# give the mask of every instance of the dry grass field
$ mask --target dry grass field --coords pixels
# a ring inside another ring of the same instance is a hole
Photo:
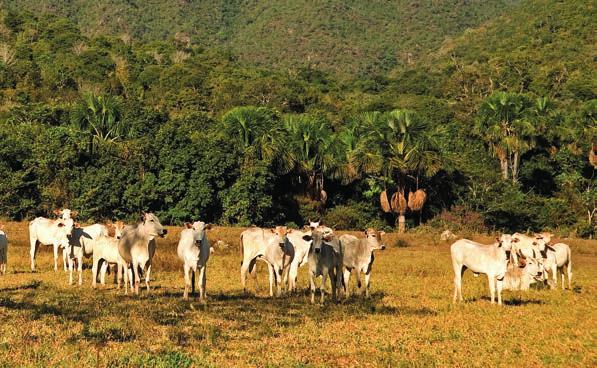
[[[181,265],[176,256],[177,229],[171,227],[168,239],[160,239],[152,275],[153,292],[148,296],[144,290],[140,297],[126,296],[112,284],[96,291],[90,288],[90,269],[85,269],[83,286],[67,286],[67,273],[51,270],[51,249],[45,246],[38,254],[38,272],[30,273],[26,223],[6,223],[5,228],[9,238],[9,262],[7,275],[0,276],[0,366],[12,367],[23,366],[41,367],[128,366],[182,367],[197,366],[369,367],[432,366],[563,366],[597,366],[597,241],[569,240],[573,254],[574,290],[539,289],[528,292],[504,292],[505,306],[490,305],[486,278],[465,274],[463,289],[466,302],[460,305],[451,305],[452,277],[448,242],[437,242],[431,235],[388,235],[386,242],[389,248],[376,256],[372,279],[372,297],[367,300],[354,295],[338,304],[310,305],[306,288],[306,270],[302,268],[299,278],[300,294],[273,299],[267,297],[267,271],[260,265],[257,294],[251,281],[249,295],[242,294],[239,278],[238,236],[241,228],[215,228],[209,235],[212,240],[222,239],[230,244],[229,249],[217,249],[210,259],[207,274],[208,303],[204,305],[195,300],[182,301],[183,281]]]

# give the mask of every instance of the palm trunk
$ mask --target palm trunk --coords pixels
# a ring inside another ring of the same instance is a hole
[[[400,233],[404,233],[406,229],[405,219],[405,215],[404,213],[400,213],[398,217],[398,232]]]
[[[504,180],[508,180],[508,160],[505,158],[500,158],[500,162],[502,177]]]
[[[515,151],[513,155],[512,164],[512,182],[515,183],[518,181],[518,173],[520,161],[520,155],[518,151]]]

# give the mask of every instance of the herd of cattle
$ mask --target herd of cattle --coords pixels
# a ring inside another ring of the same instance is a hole
[[[326,281],[329,276],[333,300],[337,300],[339,290],[348,298],[350,275],[355,272],[358,287],[368,298],[374,251],[386,249],[382,239],[384,232],[371,229],[365,230],[363,238],[350,235],[335,236],[334,230],[317,222],[312,222],[302,230],[295,230],[280,226],[270,229],[254,227],[243,231],[239,239],[242,258],[240,269],[241,283],[246,292],[246,280],[248,275],[256,276],[256,261],[266,263],[269,274],[269,294],[279,296],[284,286],[295,292],[299,267],[307,265],[310,282],[311,302],[315,303],[316,279],[321,275],[320,302],[324,302]],[[138,295],[142,276],[148,291],[153,257],[156,250],[156,238],[166,236],[167,231],[153,213],[144,213],[137,225],[127,225],[119,221],[110,225],[97,224],[81,227],[75,223],[76,211],[63,209],[54,211],[60,218],[54,219],[39,217],[29,223],[31,269],[35,271],[35,258],[39,245],[53,246],[54,270],[58,270],[59,251],[61,247],[64,270],[69,272],[69,284],[73,284],[73,272],[76,265],[79,285],[82,284],[83,258],[92,258],[92,286],[96,288],[98,276],[103,285],[110,265],[115,265],[118,287],[124,278],[124,291],[128,294],[128,285]],[[454,272],[454,302],[462,299],[462,275],[468,267],[476,276],[481,273],[488,275],[491,302],[494,303],[496,291],[498,304],[502,304],[501,290],[528,290],[532,282],[548,282],[553,287],[557,286],[557,273],[562,272],[562,288],[564,288],[564,270],[567,275],[570,288],[572,275],[570,247],[564,243],[551,244],[551,234],[543,233],[532,236],[517,233],[502,235],[495,244],[485,245],[462,238],[451,245],[451,254]],[[180,234],[177,253],[183,264],[185,285],[183,297],[188,299],[189,291],[195,292],[195,275],[198,274],[199,298],[204,302],[206,295],[206,268],[212,249],[206,233],[212,226],[198,220],[192,224],[186,223]],[[6,273],[7,236],[0,229],[0,272]],[[364,273],[364,286],[360,281]]]

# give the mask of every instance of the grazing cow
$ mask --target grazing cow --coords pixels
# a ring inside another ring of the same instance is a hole
[[[145,278],[145,282],[148,292],[150,291],[149,282],[151,267],[151,262],[155,253],[157,236],[163,237],[168,233],[161,224],[158,218],[152,213],[143,213],[141,217],[141,222],[135,226],[125,230],[118,244],[119,253],[125,262],[132,267],[132,275],[134,278],[134,286],[135,294],[139,294],[140,273],[146,273]],[[125,269],[125,284],[127,281],[127,277],[128,273]]]
[[[539,281],[543,281],[543,270],[542,259],[526,258],[524,256],[519,258],[521,263],[518,265],[513,262],[509,262],[507,266],[507,270],[503,280],[502,290],[520,290],[524,291],[529,290],[531,284]]]
[[[498,304],[502,305],[501,293],[503,286],[503,280],[507,271],[507,265],[509,261],[512,249],[512,236],[509,234],[505,234],[496,240],[498,242],[490,245],[481,244],[467,239],[460,239],[451,245],[451,255],[454,273],[454,291],[453,302],[462,301],[462,277],[464,272],[468,267],[472,272],[486,274],[488,277],[492,305],[494,303],[496,290],[497,288],[497,294]]]
[[[6,235],[4,231],[3,230],[3,226],[1,226],[0,229],[0,270],[3,276],[6,272],[7,256],[8,240]]]
[[[93,244],[93,255],[92,278],[92,287],[96,288],[97,284],[98,268],[101,261],[102,263],[102,271],[100,279],[101,284],[105,285],[105,270],[104,265],[115,264],[117,269],[116,273],[117,277],[117,287],[120,288],[122,276],[126,268],[126,264],[120,255],[118,247],[119,239],[112,237],[102,235],[90,242]],[[125,289],[127,286],[125,283]]]
[[[351,271],[356,271],[357,284],[358,288],[361,288],[360,272],[365,274],[365,281],[364,292],[366,297],[369,298],[369,287],[371,271],[374,258],[373,251],[380,249],[384,251],[386,247],[383,243],[382,237],[385,233],[370,228],[365,231],[365,238],[358,238],[352,235],[342,235],[339,239],[343,249],[343,280],[345,295],[349,297],[349,282]]]
[[[563,290],[565,287],[565,280],[564,269],[565,267],[568,279],[568,288],[571,289],[572,270],[571,253],[570,247],[564,243],[557,243],[548,248],[544,266],[546,273],[551,274],[546,276],[548,281],[550,276],[553,281],[553,285],[549,285],[553,288],[557,287],[557,278],[558,270],[561,274],[561,286]]]
[[[69,240],[68,238],[72,233],[74,226],[74,222],[71,218],[67,219],[62,219],[52,220],[42,217],[38,217],[29,223],[30,254],[31,264],[31,270],[35,272],[35,258],[37,251],[37,244],[48,245],[53,245],[54,263],[54,270],[57,271],[58,267],[58,250],[60,246],[66,249],[69,245]]]
[[[288,275],[288,291],[295,291],[298,273],[298,269],[308,263],[308,256],[312,241],[310,237],[313,229],[309,228],[305,231],[295,230],[288,234],[287,235],[288,240],[291,244],[294,250],[294,256],[289,268]],[[282,282],[286,284],[286,279]]]
[[[337,302],[337,291],[342,285],[343,249],[339,239],[332,234],[325,235],[318,231],[313,231],[311,236],[305,234],[305,240],[310,240],[311,244],[308,255],[309,275],[310,279],[311,303],[315,303],[315,279],[320,276],[322,277],[320,289],[320,302],[324,304],[324,291],[326,280],[329,274],[333,300]]]
[[[114,229],[114,237],[117,241],[121,238],[123,233],[126,229],[132,227],[129,225],[125,225],[124,221],[117,221],[112,224],[108,224],[109,229]],[[104,284],[106,274],[110,265],[114,263],[106,262],[102,262],[100,273],[100,279],[102,284]],[[132,277],[130,281],[132,282]]]
[[[240,238],[240,246],[243,258],[241,265],[241,284],[246,292],[246,279],[247,273],[253,273],[257,259],[267,262],[269,275],[270,296],[274,296],[273,289],[274,281],[276,284],[278,297],[281,293],[281,289],[282,279],[287,277],[287,273],[294,258],[294,250],[287,237],[287,233],[293,233],[292,229],[287,230],[285,226],[278,226],[273,229],[251,228],[242,232]]]
[[[180,238],[177,249],[177,254],[184,264],[183,266],[185,283],[183,298],[188,299],[189,286],[191,289],[191,293],[195,293],[195,276],[199,268],[199,296],[201,301],[205,301],[206,277],[206,267],[211,251],[211,247],[205,231],[211,229],[211,225],[200,221],[197,221],[192,224],[186,223],[185,228],[180,234]]]
[[[83,227],[75,227],[70,238],[68,247],[63,249],[63,254],[68,254],[69,281],[69,285],[72,285],[73,281],[72,275],[75,262],[76,261],[79,277],[78,284],[82,285],[82,272],[83,258],[89,258],[93,254],[94,248],[94,241],[100,237],[108,237],[108,230],[106,226],[101,224],[95,224]]]

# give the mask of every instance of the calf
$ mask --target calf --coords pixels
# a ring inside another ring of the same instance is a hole
[[[462,301],[462,277],[464,272],[468,267],[472,272],[486,274],[488,277],[492,305],[494,303],[496,290],[497,288],[497,293],[498,305],[502,304],[501,292],[503,287],[503,280],[507,271],[507,267],[512,249],[512,236],[508,234],[504,234],[498,239],[497,243],[490,245],[485,245],[466,239],[462,239],[457,241],[451,245],[451,255],[454,273],[454,291],[453,302]]]
[[[148,293],[150,290],[149,284],[151,268],[151,262],[156,250],[156,237],[163,237],[167,234],[167,230],[162,226],[157,216],[151,213],[143,213],[141,217],[141,222],[136,225],[125,230],[118,244],[119,253],[128,266],[132,267],[132,272],[125,271],[125,283],[127,283],[129,272],[134,280],[134,292],[139,295],[140,276],[145,272],[145,282]]]
[[[324,290],[328,274],[330,279],[333,300],[337,302],[337,289],[342,286],[342,280],[343,252],[342,245],[338,239],[332,234],[325,235],[318,231],[313,231],[311,236],[305,235],[306,240],[310,240],[311,244],[308,255],[308,260],[311,296],[311,303],[315,303],[315,279],[322,275],[322,280],[320,288],[320,302],[324,304]]]
[[[54,220],[41,217],[38,217],[29,223],[30,256],[31,262],[31,270],[35,272],[35,258],[39,244],[53,246],[54,260],[54,270],[57,271],[58,267],[58,251],[59,247],[67,248],[69,245],[69,241],[68,237],[71,236],[74,226],[74,222],[71,218]]]
[[[295,230],[288,234],[287,235],[288,240],[291,244],[294,250],[294,256],[292,261],[290,264],[288,274],[288,291],[295,291],[298,273],[298,269],[308,263],[308,256],[312,241],[310,237],[313,231],[309,229],[305,231]],[[287,282],[285,278],[284,283]]]
[[[503,280],[503,285],[502,290],[522,290],[524,291],[529,290],[531,284],[543,280],[543,267],[541,258],[537,259],[520,257],[521,264],[518,265],[513,262],[508,262],[507,270]]]
[[[571,289],[572,270],[571,255],[570,247],[564,243],[557,243],[547,249],[545,264],[545,268],[547,279],[548,281],[550,275],[553,281],[553,285],[549,285],[553,288],[557,287],[557,275],[559,271],[561,274],[561,286],[563,290],[565,287],[565,280],[564,269],[565,267],[568,280],[568,288]]]
[[[69,281],[69,285],[72,285],[73,281],[73,272],[75,261],[76,263],[79,276],[78,284],[82,285],[82,272],[83,258],[90,258],[94,251],[94,241],[100,237],[108,237],[108,230],[106,226],[101,224],[94,224],[87,226],[74,228],[70,238],[68,247],[63,249],[63,254],[68,254]]]
[[[246,274],[254,272],[255,264],[258,258],[268,264],[269,278],[270,296],[273,296],[273,286],[276,282],[278,297],[281,293],[281,289],[282,279],[287,277],[287,273],[290,265],[294,258],[294,250],[287,237],[287,233],[292,233],[292,230],[287,230],[285,226],[278,226],[274,229],[251,228],[242,232],[240,238],[240,246],[243,259],[241,263],[241,284],[246,292]]]
[[[197,221],[192,224],[185,224],[186,228],[180,233],[180,238],[177,249],[177,253],[179,257],[183,262],[183,266],[185,282],[185,286],[183,298],[188,299],[189,286],[191,289],[191,293],[195,293],[195,276],[199,268],[199,296],[201,301],[205,301],[206,277],[206,267],[211,251],[211,247],[205,231],[211,229],[211,225],[200,221]]]
[[[343,280],[344,290],[347,297],[349,296],[349,282],[351,271],[356,271],[357,284],[360,289],[361,287],[360,273],[365,273],[365,283],[364,292],[366,297],[369,298],[369,288],[370,278],[374,257],[373,252],[378,249],[383,250],[386,248],[382,241],[382,237],[385,233],[370,228],[365,231],[365,238],[358,238],[352,235],[344,235],[340,236],[339,240],[343,248]]]
[[[6,272],[7,257],[8,239],[3,229],[3,226],[1,227],[0,228],[0,270],[3,276]]]
[[[102,271],[100,279],[101,284],[105,286],[105,274],[103,265],[115,264],[117,269],[116,273],[117,277],[117,287],[120,288],[122,275],[125,271],[126,265],[124,259],[120,256],[118,246],[119,240],[112,237],[102,235],[91,242],[93,245],[93,252],[92,260],[93,258],[92,273],[92,287],[96,288],[97,285],[98,269],[100,262],[102,262]],[[127,286],[125,283],[125,289]]]

